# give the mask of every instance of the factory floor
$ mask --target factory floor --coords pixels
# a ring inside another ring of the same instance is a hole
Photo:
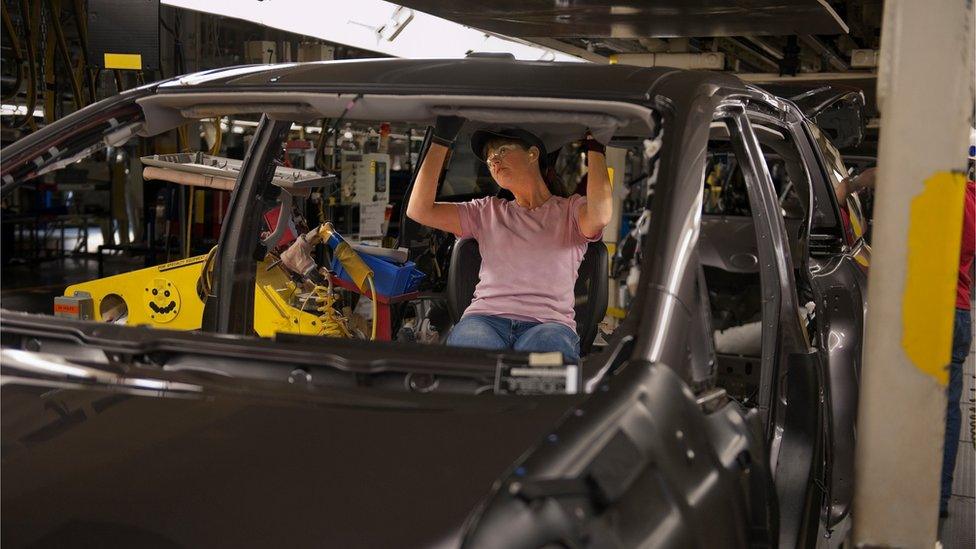
[[[976,351],[972,350],[964,366],[964,390],[962,396],[962,425],[949,517],[941,520],[939,526],[940,538],[945,549],[971,549],[976,546],[976,534],[973,529],[976,516],[976,449],[973,442],[976,428],[976,376],[974,372],[974,360]],[[15,264],[4,267],[0,274],[0,283],[3,289],[0,293],[0,307],[12,310],[49,314],[52,310],[54,297],[63,293],[65,287],[75,283],[98,278],[98,261],[92,258],[66,258],[34,264]],[[125,272],[144,267],[144,259],[139,257],[108,256],[104,264],[105,276]]]

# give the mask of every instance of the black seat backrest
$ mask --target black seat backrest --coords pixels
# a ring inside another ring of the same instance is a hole
[[[580,349],[582,354],[589,352],[598,330],[598,326],[606,314],[608,299],[608,254],[606,246],[601,242],[592,242],[588,246],[578,271],[578,276],[575,287],[575,319],[580,340]],[[452,254],[448,274],[447,295],[449,312],[453,322],[457,323],[471,302],[478,282],[481,263],[481,258],[477,240],[467,238],[456,241]]]

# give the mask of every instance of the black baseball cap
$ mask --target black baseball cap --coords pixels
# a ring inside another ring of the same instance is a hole
[[[547,150],[541,139],[529,132],[520,128],[503,128],[495,130],[484,129],[473,132],[471,139],[471,144],[474,154],[481,160],[486,162],[485,152],[485,148],[489,141],[496,139],[503,139],[516,140],[522,142],[527,148],[533,146],[537,147],[540,151],[540,161],[545,164],[548,160]]]

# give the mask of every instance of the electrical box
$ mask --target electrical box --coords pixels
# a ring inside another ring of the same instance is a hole
[[[245,42],[245,58],[249,63],[266,64],[278,62],[277,51],[277,44],[273,41],[260,41],[257,40]]]
[[[297,62],[324,61],[333,60],[335,48],[326,44],[312,43],[300,43],[298,49]]]
[[[88,48],[88,64],[94,67],[109,69],[138,70],[156,70],[160,69],[159,48],[159,0],[87,0],[87,21],[89,41]]]
[[[878,66],[879,58],[879,51],[870,49],[854,49],[851,53],[851,64],[852,68],[874,68]]]
[[[92,296],[87,292],[77,291],[71,296],[56,296],[54,302],[54,316],[59,317],[83,320],[94,320],[94,302]]]
[[[385,203],[389,201],[389,181],[390,155],[379,153],[370,153],[366,154],[342,150],[341,159],[340,203],[347,204],[374,202],[381,202]]]

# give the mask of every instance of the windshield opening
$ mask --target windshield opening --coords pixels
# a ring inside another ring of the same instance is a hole
[[[205,117],[152,137],[129,135],[110,144],[91,135],[66,164],[55,166],[4,199],[5,238],[12,232],[16,250],[31,238],[46,255],[25,260],[16,251],[4,270],[22,274],[4,278],[4,308],[104,323],[193,333],[206,331],[205,311],[216,290],[217,249],[221,228],[260,123],[259,113]],[[420,224],[405,214],[421,163],[430,151],[427,125],[408,121],[379,121],[340,116],[334,118],[295,120],[279,148],[271,187],[258,204],[260,228],[254,262],[254,336],[285,341],[292,336],[320,337],[325,350],[330,338],[443,346],[460,318],[450,305],[461,270],[477,277],[483,270],[456,250],[461,235]],[[577,356],[531,358],[574,364],[601,353],[634,303],[661,145],[660,135],[617,135],[604,153],[612,214],[598,235],[582,234],[579,205],[589,193],[588,154],[581,129],[563,122],[550,128],[537,121],[531,127],[549,142],[547,190],[566,211],[547,219],[544,232],[562,230],[580,247],[567,257],[575,268],[551,263],[569,275],[567,325],[587,323]],[[438,181],[436,201],[461,205],[486,200],[515,201],[471,147],[473,134],[492,125],[479,121],[460,131]],[[42,291],[22,292],[28,272],[43,263],[49,278]],[[43,201],[46,216],[19,224],[14,214],[27,202]],[[510,347],[504,352],[516,356],[548,353]],[[556,258],[545,256],[536,258],[543,269]],[[377,347],[376,356],[392,357],[388,347]],[[514,315],[526,327],[534,319]]]

